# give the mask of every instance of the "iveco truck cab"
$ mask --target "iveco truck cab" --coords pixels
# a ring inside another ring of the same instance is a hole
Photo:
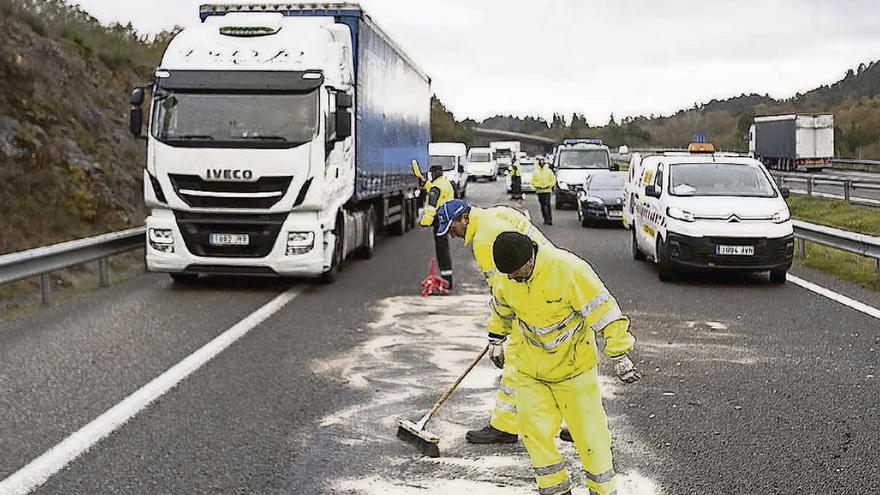
[[[635,188],[631,230],[633,259],[637,260],[652,259],[657,265],[661,281],[671,280],[677,272],[699,269],[734,270],[744,272],[769,272],[771,282],[784,283],[793,258],[794,242],[790,213],[785,200],[789,190],[778,188],[761,162],[749,157],[715,152],[711,144],[691,144],[690,153],[651,154],[641,158],[639,182]]]
[[[146,265],[149,271],[170,273],[175,280],[189,281],[202,274],[278,275],[334,278],[342,261],[350,256],[370,257],[378,233],[402,234],[415,224],[419,187],[410,164],[413,159],[427,166],[427,146],[430,139],[430,81],[356,3],[291,3],[277,4],[202,5],[199,12],[202,23],[184,29],[169,42],[151,86],[135,89],[132,96],[131,131],[141,134],[141,106],[151,92],[144,180],[147,230]]]
[[[577,207],[578,202],[578,193],[582,190],[584,182],[590,174],[596,171],[617,170],[610,158],[609,148],[603,144],[602,139],[589,138],[587,139],[565,139],[562,145],[558,146],[554,158],[553,166],[558,181],[555,189],[556,209],[562,209],[567,206]]]

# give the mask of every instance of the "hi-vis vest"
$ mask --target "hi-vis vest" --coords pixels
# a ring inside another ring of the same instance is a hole
[[[510,337],[517,350],[510,358],[510,363],[521,372],[538,380],[553,382],[566,380],[587,371],[597,364],[598,359],[595,333],[601,333],[606,341],[604,353],[611,357],[616,357],[632,350],[635,340],[629,332],[629,321],[607,289],[588,263],[569,252],[550,246],[539,245],[535,267],[528,281],[522,283],[499,277],[493,287],[490,316],[486,319],[490,342],[499,343]]]
[[[506,231],[514,231],[526,235],[539,245],[552,245],[538,228],[533,225],[528,218],[520,212],[505,205],[486,209],[471,206],[469,213],[469,220],[464,240],[465,245],[471,245],[479,268],[486,278],[491,288],[495,276],[506,277],[506,274],[497,274],[492,252],[493,244],[498,235]]]
[[[530,182],[538,193],[544,193],[551,192],[553,187],[556,183],[556,177],[548,165],[543,167],[538,167],[534,172],[530,180]]]
[[[454,190],[452,185],[445,176],[441,176],[436,179],[426,183],[425,188],[428,192],[427,202],[424,208],[423,214],[420,220],[420,225],[427,227],[433,225],[437,210],[444,203],[454,198]]]

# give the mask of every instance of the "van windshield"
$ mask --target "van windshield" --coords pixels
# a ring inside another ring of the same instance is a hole
[[[472,162],[489,162],[490,160],[490,154],[488,153],[475,153],[470,156],[469,161]]]
[[[602,149],[594,149],[592,150],[564,150],[560,152],[557,167],[561,169],[610,169],[608,152]]]
[[[751,197],[775,197],[776,193],[767,175],[758,164],[701,163],[696,164],[673,164],[670,168],[669,193],[676,196],[728,196]]]
[[[289,148],[314,140],[318,131],[318,92],[271,94],[237,93],[194,93],[165,91],[157,95],[153,103],[152,132],[153,136],[163,142],[177,146],[228,147]]]
[[[455,169],[455,156],[446,156],[433,155],[429,156],[429,166],[441,166],[444,171],[450,171]]]

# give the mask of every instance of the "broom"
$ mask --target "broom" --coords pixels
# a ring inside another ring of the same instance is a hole
[[[425,455],[432,457],[439,457],[439,436],[425,430],[426,425],[431,418],[440,408],[451,395],[462,381],[483,357],[488,351],[489,347],[487,344],[474,359],[470,362],[468,366],[458,378],[450,385],[433,406],[418,422],[414,422],[404,419],[397,419],[398,426],[397,435],[399,439],[410,443],[416,446]]]

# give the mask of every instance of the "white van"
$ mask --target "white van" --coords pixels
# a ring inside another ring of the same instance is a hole
[[[578,194],[587,178],[595,171],[618,170],[610,158],[609,148],[603,144],[601,139],[593,138],[585,139],[566,139],[557,148],[553,163],[557,181],[555,189],[555,204],[557,209],[562,209],[566,206],[576,207],[578,203]]]
[[[467,164],[466,168],[470,178],[475,179],[485,179],[493,181],[497,181],[498,170],[496,162],[491,148],[487,147],[476,147],[470,149],[468,152]]]
[[[452,184],[454,188],[456,197],[463,198],[466,196],[466,191],[468,178],[468,174],[466,165],[467,161],[467,148],[464,143],[446,142],[431,142],[428,147],[430,165],[440,165],[443,169],[443,174]]]
[[[639,179],[634,192],[631,216],[632,252],[634,260],[652,259],[658,266],[660,281],[672,280],[676,272],[693,269],[719,269],[755,272],[769,271],[771,283],[784,283],[793,258],[794,250],[793,228],[785,199],[790,192],[778,188],[763,165],[755,159],[737,155],[716,153],[711,145],[701,144],[690,147],[693,152],[648,155],[641,158]]]

